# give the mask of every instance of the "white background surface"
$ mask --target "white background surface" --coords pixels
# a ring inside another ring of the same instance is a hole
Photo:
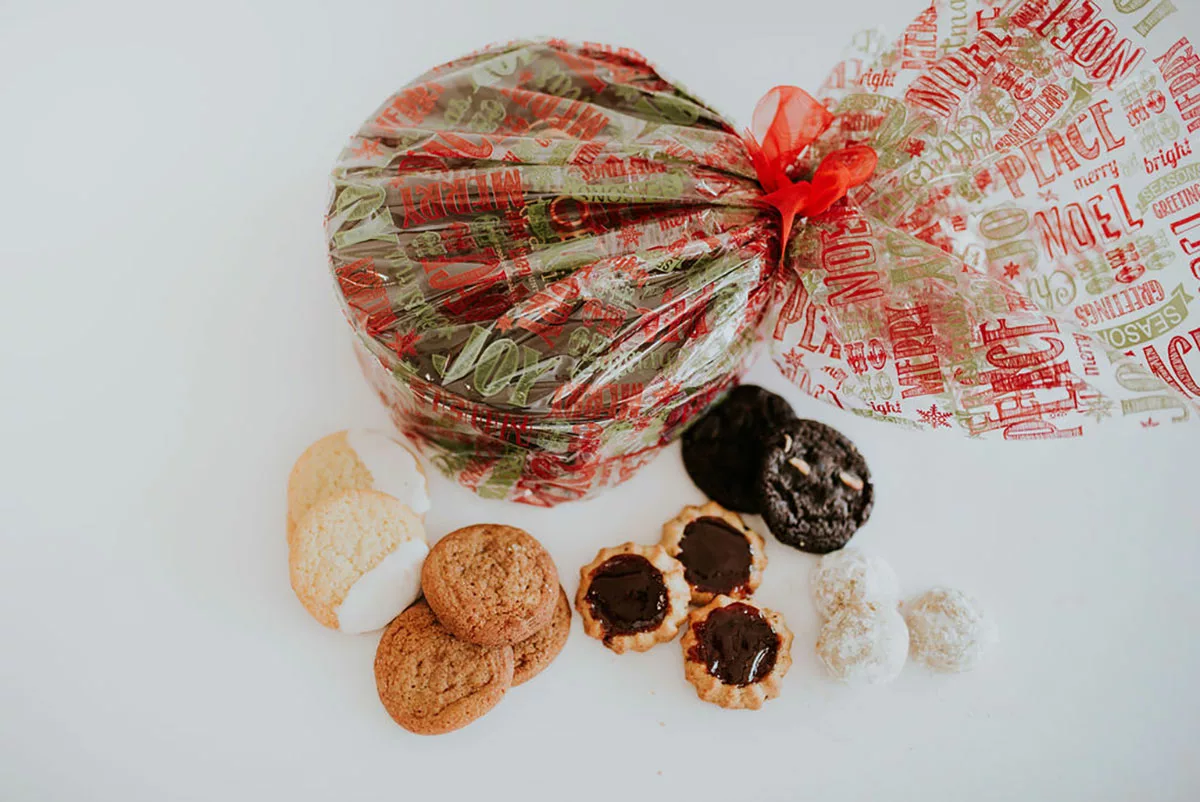
[[[328,280],[321,227],[327,173],[345,137],[395,88],[426,68],[494,40],[541,33],[633,45],[738,120],[776,82],[815,88],[851,33],[872,23],[897,31],[918,9],[917,1],[695,3],[455,2],[239,3],[63,4],[0,3],[0,740],[0,800],[47,800],[605,799],[1034,800],[1195,800],[1200,794],[1200,641],[1200,507],[1196,463],[1200,424],[1116,433],[1077,442],[993,446],[902,431],[854,418],[788,391],[800,411],[843,428],[869,457],[877,483],[877,511],[856,540],[889,558],[910,595],[944,582],[982,598],[1001,626],[1002,647],[977,674],[934,678],[911,664],[893,686],[856,692],[824,679],[811,651],[818,624],[806,594],[810,558],[769,541],[770,566],[759,598],[784,613],[797,638],[783,696],[755,714],[702,705],[682,677],[678,643],[618,658],[576,629],[560,660],[466,731],[422,739],[393,726],[376,699],[371,669],[376,637],[330,633],[308,618],[288,588],[283,524],[286,471],[311,439],[347,425],[383,425],[386,419],[358,374]],[[699,498],[671,449],[633,481],[596,501],[545,511],[481,501],[438,477],[430,535],[489,518],[526,527],[549,546],[573,595],[579,567],[603,545],[656,538],[660,523]],[[769,363],[750,378],[785,389]]]

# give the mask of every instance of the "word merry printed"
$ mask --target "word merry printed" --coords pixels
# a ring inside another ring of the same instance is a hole
[[[926,109],[942,117],[949,117],[952,111],[961,103],[963,95],[977,85],[980,77],[995,64],[997,57],[1004,53],[1013,41],[1010,36],[1001,36],[990,30],[979,31],[976,40],[955,53],[945,56],[933,65],[906,90],[905,97],[909,103]]]
[[[1181,114],[1182,119],[1187,122],[1189,132],[1200,131],[1200,91],[1191,95],[1187,94],[1200,85],[1200,56],[1196,55],[1189,40],[1185,37],[1180,39],[1165,53],[1154,60],[1168,86],[1170,94]]]
[[[937,59],[937,40],[938,36],[937,13],[937,4],[932,4],[906,27],[902,38],[900,54],[901,58],[900,69],[922,69],[927,63]]]
[[[939,394],[945,391],[941,365],[937,353],[937,341],[933,329],[930,309],[926,304],[908,308],[886,308],[886,319],[889,338],[892,342],[898,381],[904,388],[901,394],[903,398]]]
[[[1081,190],[1098,182],[1106,178],[1116,179],[1120,177],[1119,165],[1115,159],[1108,162],[1080,177],[1074,180],[1073,187],[1077,190]]]
[[[478,212],[522,207],[524,203],[520,169],[515,168],[490,172],[475,172],[442,181],[434,180],[422,185],[407,184],[400,189],[404,228],[414,228],[445,217],[456,215],[466,215]]]
[[[1074,202],[1040,211],[1034,212],[1034,225],[1040,235],[1043,250],[1050,259],[1075,253],[1082,253],[1095,247],[1098,241],[1096,230],[1105,241],[1114,241],[1120,239],[1124,233],[1132,233],[1142,228],[1145,222],[1140,218],[1133,218],[1119,184],[1108,188],[1108,198],[1102,195],[1094,195],[1084,203]],[[1114,221],[1121,227],[1114,228]]]
[[[1095,81],[1104,80],[1111,89],[1129,76],[1145,54],[1144,48],[1134,46],[1128,38],[1117,38],[1117,28],[1114,23],[1100,15],[1099,7],[1090,0],[1062,0],[1054,6],[1047,0],[1027,0],[1012,14],[1012,23],[1048,40],[1050,45],[1066,55],[1085,70],[1087,76]]]
[[[1159,302],[1165,299],[1165,293],[1161,284],[1156,280],[1152,279],[1141,284],[1129,287],[1096,300],[1079,304],[1075,309],[1075,314],[1083,327],[1118,318]]]
[[[1182,158],[1182,157],[1192,155],[1192,149],[1188,140],[1173,142],[1169,148],[1160,148],[1156,155],[1143,157],[1146,172],[1150,174],[1164,168],[1174,169]]]

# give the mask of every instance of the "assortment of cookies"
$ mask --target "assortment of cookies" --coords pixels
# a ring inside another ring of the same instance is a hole
[[[874,491],[868,465],[853,443],[838,431],[816,421],[799,419],[785,399],[760,387],[742,384],[686,431],[682,439],[682,463],[695,484],[711,499],[734,511],[759,515],[778,541],[806,552],[825,555],[812,573],[813,600],[824,622],[815,646],[818,658],[831,675],[850,684],[888,683],[899,674],[909,655],[937,671],[962,671],[974,666],[995,639],[995,629],[974,600],[958,591],[934,589],[900,609],[898,578],[888,565],[878,558],[845,546],[872,513]],[[693,602],[706,603],[713,595],[693,581],[711,568],[698,566],[685,572],[693,587]],[[681,556],[680,538],[686,515],[669,525],[676,538],[663,538],[672,556]],[[713,532],[719,524],[735,527],[740,518],[733,512],[715,516],[707,511]],[[725,548],[736,539],[709,534],[710,549]],[[757,585],[751,577],[745,586],[752,592]]]
[[[882,559],[846,545],[871,514],[874,494],[867,462],[846,437],[822,423],[797,418],[785,400],[757,386],[739,386],[683,435],[682,456],[688,475],[713,500],[684,508],[662,527],[660,542],[604,548],[582,569],[575,601],[585,632],[615,652],[646,651],[680,633],[685,675],[701,699],[730,709],[756,709],[778,694],[791,662],[792,633],[779,613],[754,603],[767,563],[764,540],[738,513],[759,514],[777,541],[822,556],[811,575],[812,599],[823,622],[814,650],[829,674],[849,684],[881,684],[896,678],[909,656],[938,672],[971,670],[996,640],[996,629],[975,600],[957,591],[937,587],[901,606],[898,577]],[[348,429],[318,440],[299,457],[288,479],[287,536],[291,585],[306,610],[324,626],[355,634],[383,629],[373,666],[379,698],[394,722],[416,734],[440,734],[461,728],[494,708],[511,687],[525,683],[548,666],[565,646],[571,627],[571,605],[550,554],[524,530],[498,524],[477,524],[448,533],[429,548],[423,520],[431,504],[422,467],[403,442],[381,432]]]
[[[549,665],[566,644],[572,616],[553,561],[542,545],[522,529],[496,524],[479,524],[458,529],[442,537],[431,549],[420,574],[424,599],[397,616],[383,633],[375,658],[375,679],[380,700],[394,721],[412,733],[432,735],[457,730],[495,708],[510,687],[526,682]]]
[[[380,700],[392,719],[412,733],[437,734],[459,729],[492,709],[512,686],[526,682],[547,667],[564,647],[570,631],[571,608],[552,559],[541,543],[522,530],[497,524],[470,525],[443,536],[430,550],[422,520],[430,505],[424,474],[414,454],[402,442],[378,431],[352,430],[331,434],[311,445],[297,461],[289,477],[287,531],[291,585],[306,610],[323,625],[352,634],[384,629],[375,657],[375,677]]]
[[[581,568],[576,603],[587,635],[599,639],[614,652],[643,651],[674,638],[686,621],[687,631],[682,640],[685,674],[701,699],[731,709],[757,709],[780,693],[780,682],[791,664],[790,650],[793,636],[779,613],[756,605],[751,598],[760,583],[767,563],[763,539],[745,524],[739,515],[713,501],[701,506],[688,506],[663,526],[661,543],[647,546],[631,543],[601,550],[593,561]],[[689,604],[702,606],[689,612]]]

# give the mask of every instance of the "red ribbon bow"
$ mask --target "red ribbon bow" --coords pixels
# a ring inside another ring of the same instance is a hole
[[[752,120],[752,129],[747,131],[744,138],[759,181],[767,193],[760,200],[778,209],[782,219],[781,249],[786,249],[794,218],[819,215],[847,194],[848,189],[866,181],[874,171],[878,158],[873,148],[863,145],[848,146],[827,155],[816,169],[811,181],[792,182],[786,173],[806,148],[832,124],[833,116],[824,106],[802,89],[792,86],[776,86],[757,103]]]

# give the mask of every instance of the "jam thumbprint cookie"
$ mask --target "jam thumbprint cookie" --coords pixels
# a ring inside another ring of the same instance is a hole
[[[779,613],[725,596],[719,596],[706,606],[690,612],[688,629],[681,641],[685,664],[685,677],[695,688],[700,699],[730,709],[760,709],[765,700],[779,696],[781,681],[791,665],[790,653],[793,636]]]
[[[582,617],[585,634],[601,639],[607,647],[617,653],[648,650],[658,643],[670,641],[677,633],[687,614],[690,590],[684,576],[684,567],[660,545],[642,546],[630,542],[614,548],[602,549],[591,563],[581,568],[581,579],[576,598],[576,608]]]
[[[706,604],[719,594],[737,598],[747,598],[759,587],[767,561],[763,539],[748,527],[736,513],[726,510],[714,501],[701,506],[686,506],[676,517],[664,524],[662,531],[662,544],[668,553],[683,564],[693,604]]]

